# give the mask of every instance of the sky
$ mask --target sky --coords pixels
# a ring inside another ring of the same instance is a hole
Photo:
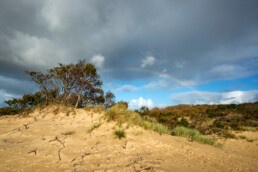
[[[75,63],[82,59],[96,66],[103,82],[103,89],[114,93],[117,101],[128,101],[130,109],[138,109],[142,106],[155,107],[162,107],[180,104],[223,104],[253,102],[258,101],[258,0],[236,0],[232,1],[218,0],[140,0],[97,0],[0,0],[0,106],[5,106],[4,101],[13,98],[20,97],[25,93],[37,92],[37,87],[24,72],[26,70],[41,71],[43,72],[62,63],[66,64]]]

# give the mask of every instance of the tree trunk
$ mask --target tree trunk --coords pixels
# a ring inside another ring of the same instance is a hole
[[[77,108],[79,103],[82,91],[82,89],[81,89],[79,94],[78,97],[75,107],[76,108]]]
[[[46,101],[45,102],[45,106],[49,105],[48,104],[48,93],[46,93],[45,96]]]

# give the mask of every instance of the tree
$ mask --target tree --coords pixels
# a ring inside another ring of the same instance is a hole
[[[45,104],[48,105],[49,93],[51,92],[51,88],[52,84],[51,77],[49,74],[44,74],[40,72],[26,71],[25,72],[31,76],[31,80],[35,82],[38,86],[40,90],[41,90],[45,97]]]
[[[102,83],[96,69],[94,65],[90,64],[88,64],[83,60],[82,60],[78,62],[72,70],[72,75],[74,76],[75,80],[75,90],[77,97],[77,101],[75,105],[75,107],[77,107],[83,95],[86,97],[86,103],[91,102],[91,104],[94,104],[95,103],[94,99],[96,95],[95,94],[99,93],[99,89],[101,89]]]
[[[15,99],[15,98],[10,100],[6,100],[5,103],[8,104],[9,107],[16,109],[22,109],[26,107],[34,107],[38,104],[43,101],[44,97],[43,99],[42,94],[41,92],[37,92],[34,94],[24,94],[23,97],[19,99]]]
[[[114,105],[115,103],[115,95],[111,92],[110,91],[106,93],[105,98],[105,109],[107,109]]]
[[[61,101],[61,103],[65,103],[66,104],[68,103],[68,99],[72,96],[73,92],[72,91],[74,88],[75,82],[75,78],[72,72],[75,66],[74,64],[65,65],[61,63],[59,63],[59,66],[52,69],[48,70],[50,77],[53,78],[53,82],[55,86],[55,89],[59,90],[59,97],[58,97]]]
[[[26,73],[30,75],[32,80],[37,84],[40,90],[44,95],[45,99],[47,105],[50,99],[56,102],[67,104],[71,104],[76,107],[82,107],[90,104],[93,105],[103,104],[107,101],[106,105],[110,107],[110,106],[114,104],[114,94],[109,91],[104,98],[104,92],[101,88],[102,84],[100,77],[97,73],[97,70],[94,65],[88,63],[84,60],[80,60],[78,63],[65,65],[59,62],[59,66],[48,70],[46,75],[40,72],[27,71]]]

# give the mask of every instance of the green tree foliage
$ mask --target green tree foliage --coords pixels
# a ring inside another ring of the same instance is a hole
[[[20,99],[14,99],[16,98],[9,100],[5,101],[6,104],[8,104],[8,106],[14,109],[22,109],[26,107],[34,107],[38,104],[44,100],[44,99],[41,92],[38,92],[34,94],[24,94],[22,98]]]
[[[102,86],[102,82],[99,75],[97,74],[97,70],[94,65],[85,62],[87,61],[82,60],[75,64],[70,64],[66,65],[61,63],[56,67],[49,69],[45,74],[41,72],[29,71],[25,72],[30,76],[31,80],[35,82],[38,87],[40,91],[34,94],[26,94],[20,99],[14,99],[6,101],[10,108],[21,109],[25,107],[33,107],[40,103],[44,101],[45,105],[47,105],[50,103],[59,103],[67,105],[67,104],[72,105],[76,107],[84,107],[88,105],[105,105],[107,109],[112,106],[115,102],[115,97],[113,93],[109,91],[105,94],[101,87]]]
[[[5,108],[0,108],[0,116],[7,115],[14,115],[19,113],[19,109],[15,109],[11,107],[3,107]]]
[[[112,107],[115,103],[115,95],[111,92],[110,91],[106,93],[105,98],[105,109]],[[128,105],[127,106],[128,108]]]
[[[75,83],[75,78],[72,72],[72,71],[75,67],[75,65],[73,64],[63,65],[65,64],[59,63],[59,66],[48,70],[49,75],[52,81],[53,84],[54,82],[55,87],[58,91],[58,98],[60,101],[60,103],[63,103],[67,104],[69,99],[74,96],[72,90],[74,89]]]
[[[24,71],[29,75],[30,75],[32,81],[34,81],[37,85],[41,91],[42,94],[43,92],[45,99],[46,106],[47,105],[48,105],[49,100],[49,96],[51,92],[53,92],[54,89],[52,87],[52,82],[51,78],[49,74],[44,74],[40,72],[28,71]]]

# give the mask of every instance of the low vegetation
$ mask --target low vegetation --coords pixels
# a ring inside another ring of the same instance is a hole
[[[201,143],[213,145],[215,145],[215,140],[214,140],[207,138],[200,134],[200,132],[194,129],[191,129],[184,127],[189,125],[185,118],[182,118],[180,124],[183,126],[175,127],[174,129],[170,129],[169,127],[162,124],[158,122],[152,121],[144,115],[142,116],[138,113],[133,111],[127,110],[128,106],[126,102],[119,102],[105,112],[105,116],[108,122],[109,121],[116,121],[118,126],[121,127],[117,130],[115,130],[115,135],[125,134],[125,130],[121,128],[123,123],[126,123],[131,122],[135,125],[137,125],[143,127],[143,128],[148,130],[152,130],[161,134],[170,134],[174,135],[179,136],[189,137],[191,141],[197,141]]]
[[[100,127],[102,123],[100,122],[96,122],[98,123],[94,123],[87,131],[89,133],[90,133],[95,129]]]
[[[114,105],[115,101],[115,95],[109,91],[105,94],[101,87],[103,83],[100,79],[100,77],[97,72],[97,70],[93,64],[87,63],[83,60],[82,60],[75,64],[72,63],[67,65],[59,63],[59,66],[52,68],[48,70],[44,73],[35,71],[26,71],[26,74],[28,74],[33,82],[37,85],[39,91],[33,94],[24,94],[22,98],[17,99],[15,98],[4,101],[9,107],[0,108],[0,116],[5,115],[9,115],[20,114],[39,105],[47,106],[53,104],[59,104],[67,106],[72,106],[76,108],[83,108],[89,106],[93,106],[96,111],[100,111],[108,108]],[[57,108],[54,112],[54,115],[58,113]],[[70,113],[68,111],[67,115],[68,117]]]
[[[106,108],[102,105],[92,106],[94,105],[88,105],[83,108],[87,111],[92,111],[98,113],[103,112],[105,109]]]
[[[65,135],[67,136],[75,134],[75,131],[68,131],[60,134]]]
[[[179,127],[177,127],[172,130],[172,135],[177,136],[183,136],[188,138],[192,141],[197,141],[201,143],[213,145],[215,144],[215,140],[208,138],[202,136],[199,132],[200,131],[194,130],[196,129],[191,129],[181,126]]]
[[[170,106],[163,109],[155,108],[150,110],[146,107],[142,107],[140,110],[136,111],[145,119],[152,122],[152,121],[157,122],[161,124],[171,130],[178,126],[182,126],[187,128],[191,128],[196,130],[203,134],[216,134],[221,137],[226,138],[237,138],[232,131],[258,131],[258,102],[254,103],[251,103],[222,105],[184,105]]]
[[[115,137],[119,139],[126,138],[126,136],[125,129],[121,128],[117,129],[115,129],[114,132]]]

